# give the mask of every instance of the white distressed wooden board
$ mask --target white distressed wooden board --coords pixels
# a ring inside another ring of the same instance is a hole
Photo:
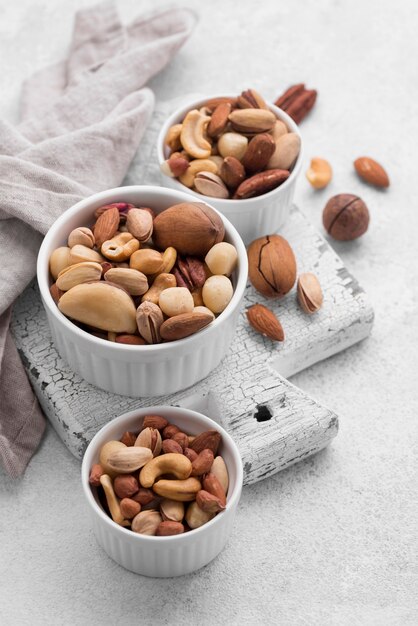
[[[239,446],[244,464],[244,482],[248,484],[266,477],[322,449],[337,434],[338,420],[336,415],[292,385],[286,378],[297,372],[358,342],[369,334],[373,321],[373,312],[362,289],[329,245],[309,223],[299,210],[294,208],[287,224],[281,231],[295,250],[299,271],[312,271],[317,274],[324,291],[324,306],[315,316],[308,317],[298,308],[294,289],[282,302],[267,301],[248,285],[235,339],[227,356],[216,370],[203,381],[188,390],[159,398],[135,399],[109,394],[87,383],[68,368],[55,349],[36,285],[32,284],[19,299],[14,309],[12,331],[32,384],[45,413],[65,444],[74,455],[81,458],[90,439],[104,423],[122,413],[137,407],[166,403],[200,410],[221,423],[231,434]],[[155,156],[155,137],[171,105],[164,105],[158,109],[125,182],[131,184],[161,183]],[[265,303],[276,311],[287,336],[283,344],[274,343],[253,332],[246,323],[245,308],[256,302]]]

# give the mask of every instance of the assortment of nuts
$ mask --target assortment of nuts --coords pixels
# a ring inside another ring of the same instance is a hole
[[[254,90],[248,89],[235,98],[229,97],[215,98],[207,101],[198,109],[190,110],[181,122],[170,127],[165,140],[171,154],[161,167],[163,174],[176,178],[184,185],[204,195],[221,199],[245,199],[264,194],[279,186],[288,178],[300,152],[300,136],[294,132],[290,132],[285,123],[271,111],[261,96]]]
[[[99,463],[92,466],[89,479],[91,486],[98,489],[98,495],[114,522],[137,533],[155,536],[177,535],[200,527],[225,509],[229,483],[228,471],[224,459],[217,453],[221,440],[221,434],[215,430],[205,431],[196,436],[189,435],[160,415],[149,415],[144,417],[139,432],[125,432],[120,440],[109,441],[102,446],[99,456]]]
[[[101,207],[95,211],[96,221],[91,229],[84,226],[73,229],[68,238],[68,245],[55,249],[50,258],[50,271],[55,282],[51,287],[51,293],[61,312],[84,329],[101,338],[120,343],[136,345],[151,344],[185,338],[207,326],[224,310],[232,298],[234,289],[230,278],[237,264],[238,256],[235,247],[224,240],[225,232],[223,222],[217,213],[202,203],[183,203],[171,206],[157,215],[150,208],[138,208],[120,201]]]
[[[269,235],[255,240],[248,246],[249,276],[250,281],[256,290],[267,298],[281,299],[291,290],[295,283],[297,274],[297,268],[295,256],[292,249],[287,240],[279,235]],[[273,340],[280,342],[284,340],[284,333],[281,323],[269,308],[260,304],[255,304],[246,311],[248,322],[256,331]],[[297,290],[297,299],[303,311],[308,314],[312,314],[321,308],[323,301],[322,289],[316,276],[311,273],[301,273],[298,279]]]

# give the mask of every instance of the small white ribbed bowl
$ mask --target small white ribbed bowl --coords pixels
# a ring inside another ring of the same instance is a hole
[[[218,424],[209,418],[195,411],[167,406],[155,406],[140,409],[127,413],[111,421],[96,434],[88,446],[83,459],[81,474],[83,490],[87,501],[94,532],[98,542],[110,557],[120,565],[138,574],[155,577],[167,577],[188,574],[206,565],[220,553],[230,536],[242,488],[243,476],[242,460],[238,448],[228,433]],[[183,431],[192,435],[208,430],[216,429],[223,436],[218,453],[224,458],[229,474],[229,486],[226,509],[215,516],[211,521],[199,528],[177,536],[159,537],[140,535],[116,524],[104,511],[95,492],[89,484],[89,476],[92,465],[98,462],[100,449],[104,443],[111,440],[120,439],[125,431],[135,431],[139,429],[140,418],[148,414],[161,415],[176,425]]]
[[[186,187],[176,179],[163,174],[166,185],[174,189],[187,192],[215,207],[220,212],[234,225],[246,245],[258,237],[275,233],[287,220],[294,197],[296,182],[300,173],[303,157],[301,140],[301,149],[289,177],[283,184],[269,192],[260,196],[241,200],[233,199],[220,199],[206,196]],[[227,94],[216,94],[196,99],[195,95],[192,100],[172,113],[165,122],[159,134],[157,142],[157,151],[158,159],[160,166],[169,156],[169,150],[165,143],[165,138],[169,129],[173,125],[181,122],[189,110],[202,107],[209,98],[231,96]],[[278,119],[283,121],[291,132],[295,132],[301,137],[298,127],[291,117],[273,104],[268,103],[269,109],[275,114]]]
[[[134,397],[148,397],[169,394],[189,387],[207,376],[220,362],[227,352],[235,332],[246,285],[248,272],[248,264],[245,246],[234,227],[221,214],[225,227],[225,240],[234,245],[238,253],[238,266],[233,274],[234,294],[226,309],[208,326],[192,336],[173,342],[152,345],[138,346],[119,344],[98,338],[80,329],[59,311],[50,294],[49,258],[54,249],[66,244],[69,233],[78,226],[90,225],[95,221],[93,216],[95,209],[105,204],[120,201],[153,208],[157,213],[179,202],[196,202],[195,196],[174,190],[151,186],[128,186],[108,190],[93,195],[79,202],[58,218],[46,235],[40,249],[37,264],[37,277],[41,295],[54,342],[60,354],[75,372],[89,382],[109,392]]]

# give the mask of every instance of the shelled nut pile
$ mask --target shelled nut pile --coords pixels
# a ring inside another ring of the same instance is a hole
[[[99,457],[99,463],[92,466],[89,481],[92,487],[98,488],[100,497],[114,522],[139,534],[162,536],[178,535],[202,526],[225,509],[229,483],[228,471],[223,456],[216,455],[222,438],[217,430],[205,431],[196,436],[189,435],[160,415],[149,415],[144,418],[139,432],[125,432],[120,440],[109,441],[102,446]]]
[[[137,345],[152,344],[185,338],[209,325],[226,307],[232,298],[234,290],[231,276],[237,264],[238,257],[235,247],[224,240],[225,233],[223,221],[217,213],[203,203],[183,203],[174,205],[155,215],[151,208],[136,208],[131,204],[120,202],[100,207],[95,212],[96,221],[92,227],[80,226],[69,233],[67,245],[54,250],[50,258],[50,272],[55,281],[51,287],[51,294],[61,312],[84,329],[98,337],[119,343]]]
[[[274,189],[286,181],[290,174],[300,152],[300,136],[294,132],[290,132],[286,125],[267,105],[263,98],[255,90],[249,89],[236,98],[224,97],[208,100],[198,109],[190,110],[181,122],[170,127],[165,140],[170,152],[169,158],[162,164],[161,169],[166,175],[177,178],[184,185],[204,195],[221,199],[245,199],[264,194]]]

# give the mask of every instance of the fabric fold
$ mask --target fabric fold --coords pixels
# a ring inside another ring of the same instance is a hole
[[[9,331],[10,307],[36,273],[36,257],[42,237],[61,213],[81,199],[95,192],[120,185],[136,152],[154,107],[154,94],[144,85],[157,73],[167,65],[192,32],[197,18],[191,10],[179,8],[162,10],[150,15],[142,16],[126,27],[120,23],[114,3],[107,1],[76,13],[72,42],[67,59],[37,72],[23,84],[21,103],[21,123],[14,127],[0,120],[0,432],[0,459],[11,476],[21,475],[39,442],[44,428],[44,418],[31,389]]]

